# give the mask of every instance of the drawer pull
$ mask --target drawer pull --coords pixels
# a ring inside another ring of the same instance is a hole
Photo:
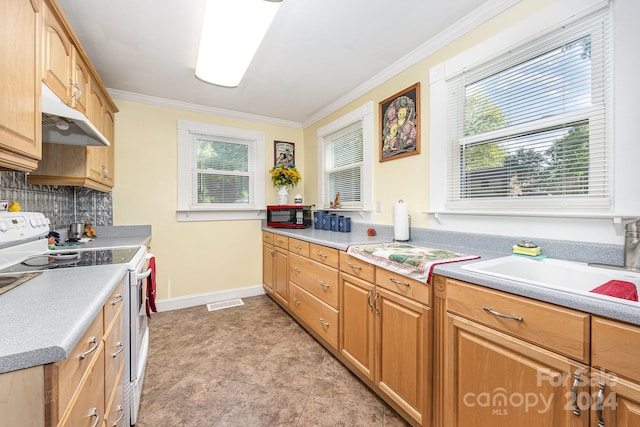
[[[99,344],[95,336],[91,336],[93,337],[90,337],[89,342],[90,344],[94,344],[90,349],[83,353],[79,355],[79,360],[84,360],[87,356],[98,348]]]
[[[403,285],[409,287],[410,285],[410,283],[408,282],[403,282],[399,281],[396,279],[392,277],[388,279],[393,283],[397,285]]]
[[[301,304],[301,302],[295,298],[292,298],[292,302],[293,300],[294,304],[299,305]]]
[[[326,254],[324,254],[320,252],[317,252],[317,256],[322,258],[326,258],[329,256]]]
[[[604,397],[605,383],[598,383],[598,391],[596,399],[596,407],[597,427],[605,427],[605,424],[603,416],[603,407]]]
[[[496,311],[495,311],[489,307],[485,306],[481,307],[486,311],[496,316],[508,319],[512,319],[518,321],[523,321],[523,318],[519,316],[508,315],[500,313]]]
[[[117,427],[121,420],[123,419],[124,415],[124,410],[122,405],[118,405],[115,412],[120,412],[120,417],[116,420],[113,422],[112,427]]]
[[[110,303],[114,306],[123,301],[123,295],[117,293],[116,298]]]
[[[328,321],[327,323],[323,318],[320,318],[319,320],[322,325],[324,326],[328,326],[330,325]]]
[[[330,285],[322,281],[319,282],[320,286],[322,286],[324,288],[330,288]]]
[[[580,416],[580,409],[578,405],[578,388],[580,381],[580,373],[578,372],[574,372],[574,380],[571,393],[572,403],[573,409],[572,411],[574,415],[579,416]]]
[[[362,267],[360,266],[355,265],[349,262],[348,265],[351,268],[355,269],[362,270]]]
[[[301,273],[301,270],[297,268],[292,268],[292,272],[297,273],[297,274]]]
[[[91,409],[89,416],[89,418],[94,417],[96,417],[95,421],[92,427],[97,427],[100,421],[100,417],[98,413],[97,412],[97,408],[95,407]]]
[[[112,357],[114,358],[120,353],[123,351],[124,347],[122,342],[119,342],[117,343],[118,349],[115,353],[112,353]]]
[[[371,303],[371,297],[373,293],[373,289],[370,289],[368,293],[367,299],[367,303],[370,311],[373,311],[373,305]]]
[[[299,251],[303,249],[302,246],[298,245],[297,246],[296,244],[295,249]]]
[[[277,239],[276,241],[281,244],[285,243],[283,242],[285,241],[281,239]]]

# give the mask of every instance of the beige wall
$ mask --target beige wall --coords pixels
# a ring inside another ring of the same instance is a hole
[[[296,143],[296,158],[303,158],[302,130],[225,118],[115,99],[120,111],[116,116],[115,175],[116,180],[113,195],[114,225],[151,224],[153,234],[151,246],[157,260],[157,299],[165,299],[262,284],[260,220],[230,221],[176,222],[177,196],[177,120],[182,119],[264,131],[266,135],[265,172],[273,165],[273,140],[282,140]],[[267,180],[267,204],[275,204],[276,191]],[[300,167],[305,180],[304,168],[301,163]]]

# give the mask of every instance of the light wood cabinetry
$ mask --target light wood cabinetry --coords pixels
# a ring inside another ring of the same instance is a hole
[[[443,425],[462,427],[472,425],[513,426],[538,425],[561,426],[589,426],[589,366],[564,355],[570,353],[581,360],[585,359],[584,348],[589,349],[589,315],[572,310],[560,310],[554,306],[468,284],[447,278],[446,283],[446,317],[443,366]]]
[[[375,268],[370,264],[341,253],[340,258],[340,294],[341,298],[340,313],[341,320],[340,353],[351,364],[375,384],[379,391],[390,399],[412,418],[417,424],[428,425],[430,421],[431,369],[431,310],[426,304],[430,301],[430,286],[401,276],[382,268]],[[376,284],[372,283],[375,275]]]
[[[0,90],[2,96],[0,103],[0,168],[30,172],[37,168],[38,161],[41,157],[41,61],[42,5],[41,0],[2,0],[0,7]]]
[[[44,23],[42,80],[60,99],[86,116],[93,125],[109,140],[111,145],[107,147],[99,146],[84,147],[49,143],[44,139],[42,146],[42,159],[37,168],[27,179],[32,184],[82,186],[105,192],[111,191],[114,184],[114,119],[117,109],[105,89],[82,47],[55,0],[44,0]]]
[[[263,262],[262,279],[264,287],[268,294],[272,295],[274,286],[275,262],[275,251],[273,243],[274,234],[270,232],[262,231]]]
[[[268,232],[263,231],[263,283],[265,290],[282,304],[286,306],[288,302],[288,238],[283,236]]]
[[[37,427],[44,426],[44,422],[45,414],[43,409],[45,400],[44,389],[44,366],[36,366],[31,368],[0,374],[0,427],[29,426]]]
[[[616,427],[628,427],[640,425],[640,358],[640,327],[604,318],[593,316],[592,323],[592,418],[591,422],[593,426]]]

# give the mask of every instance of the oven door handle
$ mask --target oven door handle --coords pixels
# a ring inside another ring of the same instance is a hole
[[[144,279],[150,276],[152,272],[152,270],[150,267],[146,272],[142,273],[136,274],[136,280],[139,281]]]

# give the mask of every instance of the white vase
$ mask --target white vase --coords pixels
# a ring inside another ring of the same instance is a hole
[[[278,191],[277,196],[277,201],[278,205],[287,205],[288,203],[288,187],[286,186],[281,186]]]

